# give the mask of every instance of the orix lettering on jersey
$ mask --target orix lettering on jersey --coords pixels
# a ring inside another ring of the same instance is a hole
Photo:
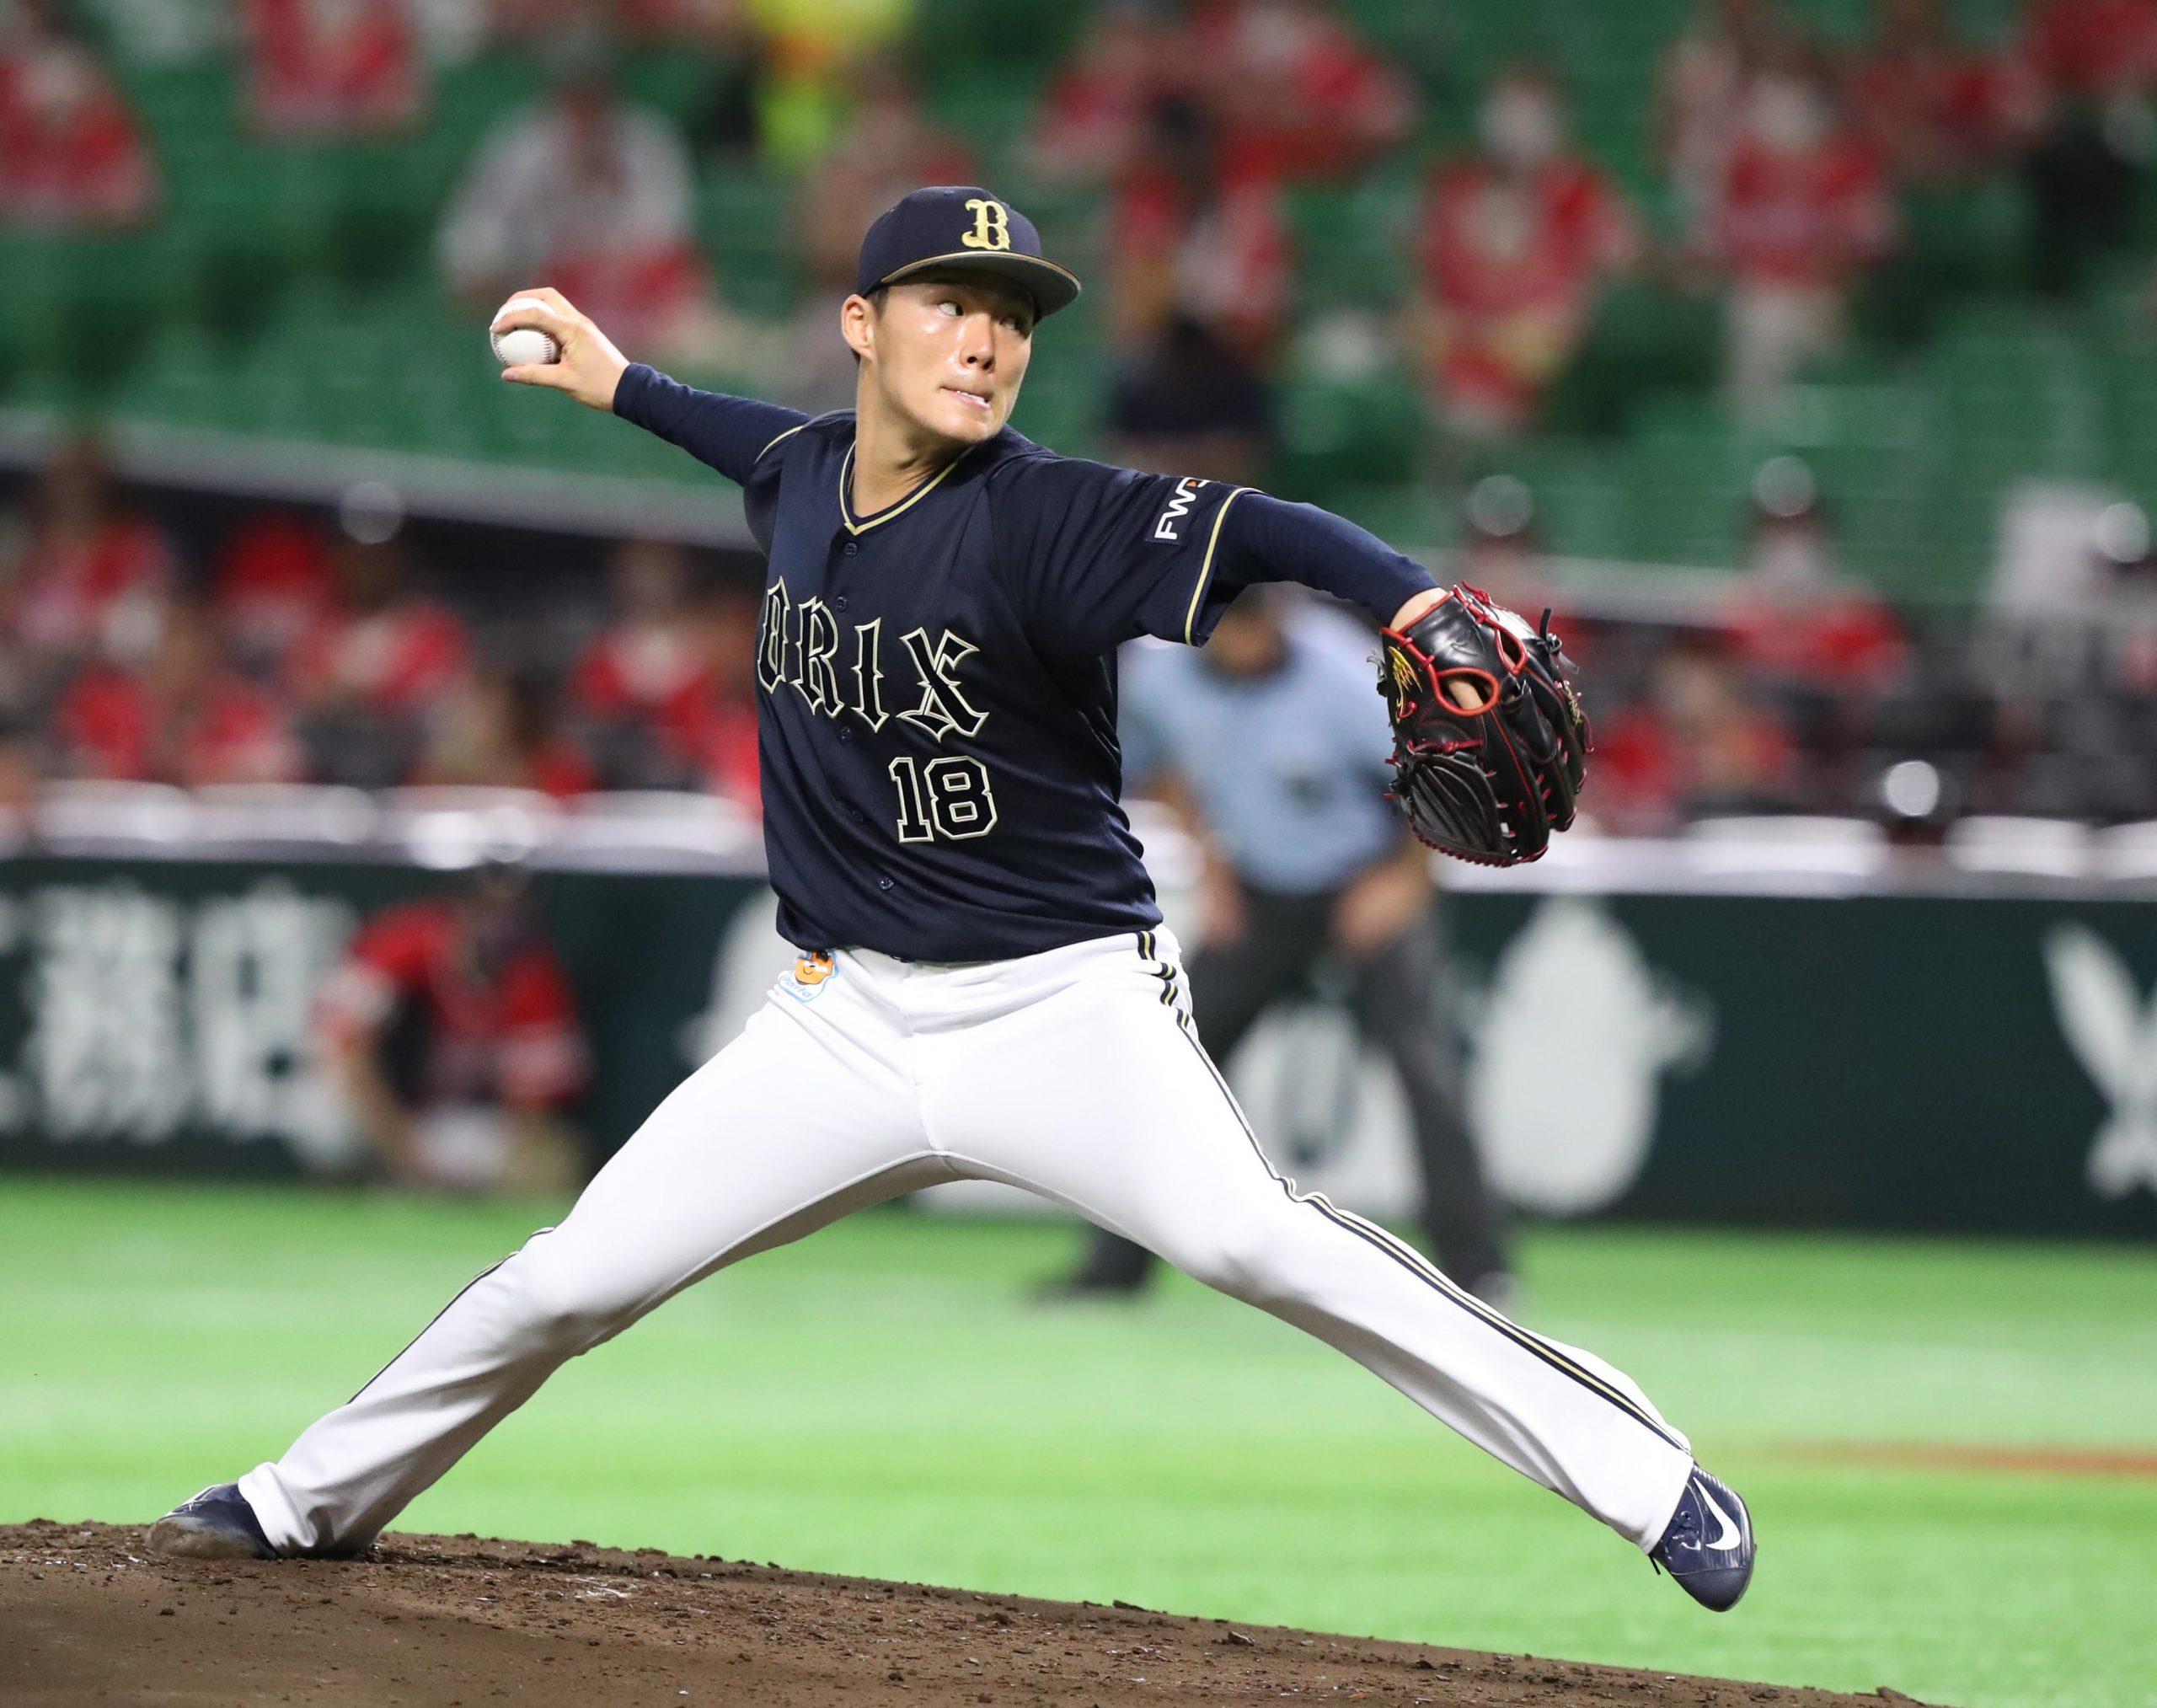
[[[823,599],[814,597],[795,604],[782,577],[768,588],[758,638],[758,683],[767,694],[790,684],[814,710],[832,718],[850,711],[873,731],[880,730],[890,715],[885,704],[881,617],[853,625],[847,662],[840,663],[841,626]],[[925,628],[916,627],[901,638],[921,696],[917,705],[897,714],[941,740],[951,732],[968,736],[978,734],[988,715],[968,701],[955,672],[960,662],[979,649],[947,628],[933,640]]]
[[[1218,551],[1220,517],[1237,490],[1193,478],[1144,475],[1054,456],[1009,430],[966,453],[901,503],[866,518],[851,511],[851,415],[814,420],[767,447],[744,487],[750,522],[768,559],[757,653],[768,854],[785,933],[804,950],[862,946],[923,959],[997,958],[1159,924],[1152,890],[1118,801],[1121,764],[1115,732],[1114,648],[1138,634],[1201,640],[1233,586]]]

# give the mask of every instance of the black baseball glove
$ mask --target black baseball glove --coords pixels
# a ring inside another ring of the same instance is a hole
[[[1503,866],[1535,860],[1545,852],[1550,835],[1571,825],[1590,742],[1587,725],[1571,681],[1572,667],[1547,624],[1538,629],[1474,588],[1455,584],[1439,603],[1403,631],[1384,630],[1378,689],[1388,699],[1394,734],[1395,783],[1389,793],[1419,838],[1431,847],[1475,863]]]

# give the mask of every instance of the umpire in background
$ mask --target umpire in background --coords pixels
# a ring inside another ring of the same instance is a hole
[[[1485,1184],[1462,1108],[1456,1036],[1433,1009],[1443,949],[1428,857],[1371,784],[1391,747],[1384,703],[1373,688],[1368,637],[1349,623],[1282,589],[1251,587],[1228,608],[1204,651],[1137,644],[1123,656],[1120,723],[1128,777],[1168,805],[1204,849],[1202,941],[1187,965],[1196,1023],[1204,1049],[1223,1065],[1268,1007],[1298,989],[1322,955],[1337,953],[1352,972],[1352,1007],[1358,1030],[1389,1053],[1405,1089],[1422,1178],[1424,1229],[1448,1277],[1502,1310],[1514,1293],[1500,1210]],[[1144,1247],[1098,1229],[1078,1272],[1052,1290],[1064,1294],[1128,1294],[1144,1286],[1154,1258]]]

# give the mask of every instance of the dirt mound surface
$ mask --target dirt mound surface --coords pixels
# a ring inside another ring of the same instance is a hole
[[[1486,1708],[1486,1705],[1777,1705],[1788,1708],[1903,1700],[1891,1693],[1859,1698],[1175,1617],[1120,1604],[1107,1608],[798,1573],[737,1562],[601,1549],[401,1534],[356,1562],[174,1563],[147,1556],[142,1529],[43,1521],[0,1529],[0,1699],[13,1708],[80,1704],[395,1703],[418,1708],[478,1708],[497,1699],[565,1708],[687,1702],[801,1708],[841,1703],[1112,1708],[1167,1700],[1362,1700],[1414,1708]]]

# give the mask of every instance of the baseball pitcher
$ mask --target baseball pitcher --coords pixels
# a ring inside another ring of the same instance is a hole
[[[1140,634],[1199,645],[1241,586],[1293,580],[1359,605],[1388,626],[1381,672],[1395,728],[1396,795],[1414,827],[1437,847],[1498,864],[1533,858],[1571,821],[1587,733],[1556,640],[1325,512],[1245,489],[1063,458],[1010,430],[1038,323],[1079,294],[1017,209],[982,188],[939,186],[907,195],[870,226],[839,329],[859,363],[856,409],[820,417],[688,388],[623,357],[602,331],[552,291],[496,321],[552,335],[561,359],[505,371],[661,436],[739,485],[768,568],[757,661],[765,838],[782,932],[800,952],[741,1036],[673,1092],[591,1183],[568,1217],[472,1282],[386,1368],[271,1461],[194,1498],[154,1526],[151,1545],[170,1555],[274,1556],[356,1552],[560,1366],[715,1272],[878,1202],[946,1180],[991,1179],[1038,1193],[1338,1347],[1479,1446],[1618,1531],[1711,1609],[1737,1602],[1754,1561],[1750,1515],[1630,1379],[1592,1356],[1520,1328],[1382,1229],[1297,1188],[1271,1169],[1194,1033],[1183,972],[1120,804],[1114,649]]]

